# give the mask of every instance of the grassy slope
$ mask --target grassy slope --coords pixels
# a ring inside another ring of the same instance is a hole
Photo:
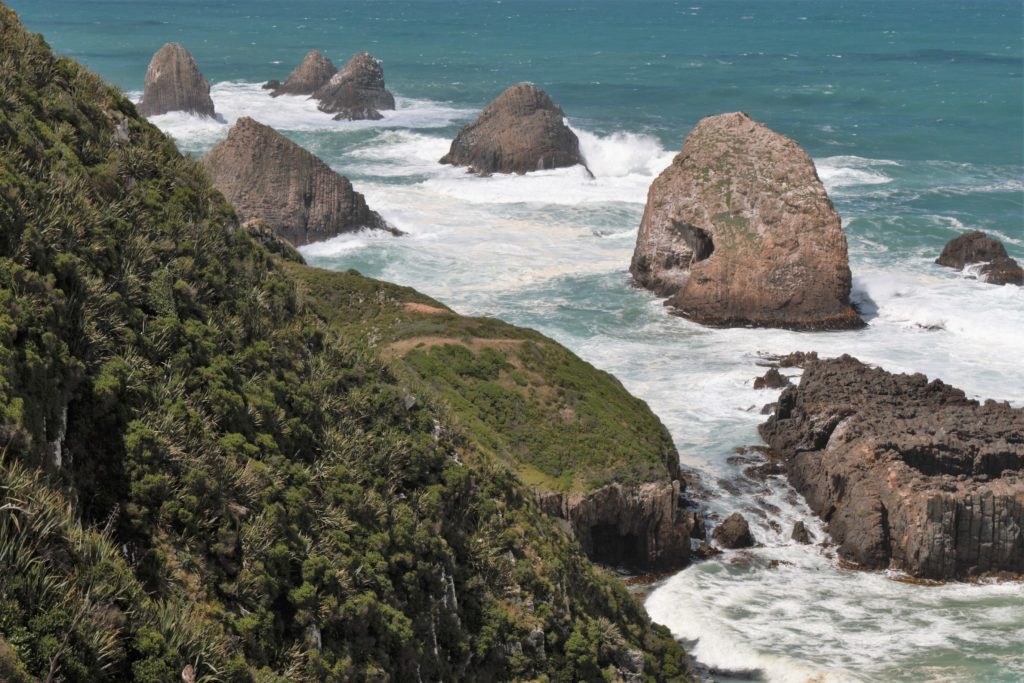
[[[447,415],[477,447],[509,464],[523,482],[551,490],[587,491],[612,482],[631,483],[670,479],[679,459],[668,432],[644,402],[630,395],[614,377],[593,367],[558,344],[536,332],[493,319],[464,317],[414,290],[368,279],[354,272],[336,273],[292,265],[289,269],[300,283],[300,296],[309,296],[314,309],[344,336],[377,352],[417,392],[444,406]]]
[[[25,33],[12,12],[0,6],[0,464],[0,678],[83,681],[256,680],[583,680],[614,678],[639,649],[649,681],[679,677],[684,667],[682,652],[615,580],[595,569],[537,509],[529,492],[494,455],[511,453],[462,422],[468,411],[440,405],[431,394],[411,404],[411,378],[381,362],[364,343],[380,316],[358,292],[374,293],[388,286],[348,275],[352,294],[319,292],[280,257],[238,227],[234,215],[194,162],[184,158],[125,98],[71,61],[54,57],[40,38]],[[463,320],[456,324],[494,326],[486,335],[516,337],[554,349],[538,336],[492,322]],[[569,355],[538,367],[574,367]],[[339,325],[346,313],[359,323]]]

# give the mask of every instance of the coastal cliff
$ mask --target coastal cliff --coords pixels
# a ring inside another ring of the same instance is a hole
[[[847,355],[832,360],[809,360],[799,385],[785,389],[771,418],[759,428],[764,439],[786,459],[786,475],[816,513],[828,522],[829,531],[845,558],[872,569],[895,568],[926,579],[960,579],[987,574],[1024,574],[1024,410],[993,401],[980,402],[968,399],[962,391],[921,375],[897,375],[866,365]]]
[[[6,97],[0,99],[0,236],[0,584],[0,671],[9,678],[136,681],[425,680],[687,680],[684,652],[665,629],[654,625],[620,582],[597,568],[537,505],[531,488],[468,428],[473,413],[455,413],[390,363],[371,341],[396,330],[386,325],[391,309],[441,306],[411,290],[361,277],[314,270],[258,223],[242,229],[236,212],[210,183],[200,164],[184,156],[117,91],[23,30],[14,13],[0,5],[0,54]],[[321,279],[350,286],[318,294],[308,283]],[[547,341],[548,353],[569,353]]]

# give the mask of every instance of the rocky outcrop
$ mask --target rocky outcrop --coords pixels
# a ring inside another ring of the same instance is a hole
[[[588,493],[537,492],[540,507],[546,513],[567,522],[567,531],[576,538],[591,559],[605,565],[644,571],[676,569],[686,565],[690,557],[690,541],[695,516],[680,503],[681,484],[679,480],[625,486],[618,484],[609,485]]]
[[[297,246],[365,228],[386,229],[397,233],[375,212],[369,209],[363,196],[355,191],[348,180],[331,169],[319,159],[273,129],[244,116],[231,129],[226,139],[214,147],[202,160],[216,186],[235,207],[243,221],[260,219],[272,226],[277,234]]]
[[[966,398],[964,392],[922,375],[898,375],[870,367],[849,356],[807,363],[800,385],[784,390],[774,415],[759,429],[765,440],[785,457],[788,479],[826,523],[843,556],[868,568],[897,568],[917,577],[932,579],[963,578],[991,572],[1024,573],[1024,410],[988,400],[983,404]]]
[[[273,81],[267,83],[264,87],[274,84],[272,96],[276,97],[287,94],[292,95],[311,95],[319,89],[326,85],[337,72],[336,68],[329,58],[318,50],[312,50],[306,54],[303,60],[289,75],[283,84]]]
[[[850,304],[851,277],[845,239],[838,216],[809,156],[792,140],[774,132],[741,112],[703,118],[687,137],[682,151],[651,186],[630,269],[636,283],[666,297],[675,313],[704,324],[724,326],[758,326],[810,330],[861,328],[864,324]]]
[[[984,263],[979,272],[983,280],[992,284],[1003,285],[1007,284],[1024,285],[1024,269],[1013,259],[1009,257],[1002,243],[983,232],[975,230],[961,235],[949,241],[936,261],[937,264],[960,270],[969,264]]]
[[[215,116],[214,105],[210,96],[209,84],[200,72],[191,54],[179,44],[171,43],[165,45],[153,56],[146,73],[144,81],[144,91],[142,100],[137,106],[139,113],[148,117],[159,115],[174,111],[182,111],[211,117]]]
[[[714,528],[712,536],[716,543],[725,549],[739,549],[752,547],[755,542],[747,521],[742,514],[735,512]]]
[[[329,113],[336,113],[335,120],[356,120],[367,119],[374,120],[383,118],[380,110],[395,110],[395,98],[385,87],[383,70],[379,62],[366,51],[356,55],[339,71],[332,76],[329,81],[314,92],[313,97],[320,101],[319,110]]]
[[[791,385],[792,383],[789,378],[781,374],[777,368],[771,368],[761,377],[755,378],[753,386],[754,390],[771,389],[780,389]]]
[[[803,521],[798,521],[794,523],[790,538],[800,544],[806,545],[812,543],[813,539],[809,531]]]
[[[502,173],[519,173],[584,164],[577,137],[565,123],[565,114],[544,91],[529,83],[519,83],[508,88],[484,110],[476,120],[462,129],[452,143],[449,153],[441,159],[439,163],[468,167],[473,172],[481,174]]]

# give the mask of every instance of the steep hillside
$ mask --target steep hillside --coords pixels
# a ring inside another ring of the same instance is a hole
[[[13,13],[0,5],[0,464],[0,679],[89,681],[504,680],[663,680],[686,676],[683,653],[663,628],[653,626],[619,582],[596,568],[538,506],[505,455],[532,451],[485,443],[495,433],[515,445],[524,426],[483,434],[467,406],[446,406],[333,319],[358,316],[365,301],[354,295],[324,303],[296,273],[295,256],[258,229],[244,229],[197,164],[185,157],[120,94],[22,29]],[[521,461],[570,487],[600,483],[593,476],[551,469],[549,453]],[[419,349],[408,364],[429,372],[434,350]],[[368,293],[382,286],[352,275]],[[596,387],[588,380],[580,388],[583,403]],[[536,367],[573,368],[572,359]],[[653,465],[650,459],[635,466],[637,478]]]

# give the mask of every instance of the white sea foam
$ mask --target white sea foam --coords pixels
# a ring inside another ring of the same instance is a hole
[[[383,119],[376,121],[334,121],[331,115],[317,110],[317,101],[304,96],[283,95],[274,99],[260,84],[241,82],[221,82],[211,86],[211,97],[218,115],[217,119],[176,112],[150,118],[152,122],[177,140],[183,148],[192,151],[204,150],[226,136],[229,126],[242,116],[248,116],[281,131],[308,132],[348,131],[379,128],[407,128],[424,129],[445,127],[472,115],[473,111],[426,100],[396,97],[396,110],[382,111]]]
[[[846,155],[840,156],[827,157],[815,160],[815,165],[820,178],[829,193],[840,192],[846,188],[869,185],[880,185],[892,182],[892,178],[879,169],[889,166],[899,166],[898,162],[881,159],[869,159],[856,156]]]

